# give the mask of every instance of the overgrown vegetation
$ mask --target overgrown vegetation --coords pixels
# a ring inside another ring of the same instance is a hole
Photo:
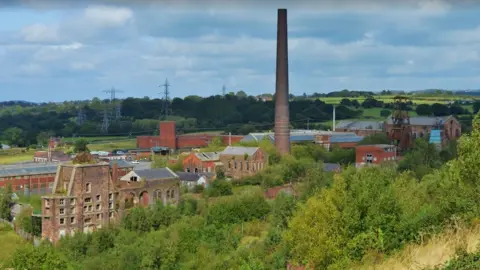
[[[374,262],[399,250],[408,244],[421,243],[434,233],[441,231],[447,225],[463,222],[467,224],[475,222],[480,214],[480,176],[480,116],[476,117],[472,134],[462,136],[454,154],[448,162],[433,148],[424,141],[416,141],[416,147],[407,155],[404,165],[398,167],[390,165],[357,169],[350,165],[339,174],[323,173],[321,165],[333,155],[311,145],[300,145],[293,148],[292,155],[280,158],[273,155],[269,169],[247,180],[261,184],[267,187],[293,181],[299,194],[298,199],[282,194],[272,201],[266,201],[260,193],[250,192],[212,198],[194,195],[184,196],[179,206],[164,206],[159,204],[149,208],[134,208],[127,214],[120,227],[103,229],[88,235],[79,233],[61,240],[57,249],[46,244],[35,249],[29,248],[19,249],[9,262],[16,269],[185,269],[286,269],[287,264],[305,265],[314,269],[348,269],[363,261]],[[465,255],[453,260],[449,269],[477,265],[476,255]]]

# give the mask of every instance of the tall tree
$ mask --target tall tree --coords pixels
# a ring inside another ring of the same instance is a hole
[[[12,188],[10,184],[8,184],[4,190],[2,192],[0,200],[0,218],[8,220],[11,220],[11,207],[13,203],[13,201],[12,197],[13,193]]]

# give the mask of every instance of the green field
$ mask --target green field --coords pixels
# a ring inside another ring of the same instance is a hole
[[[9,226],[4,224],[0,224],[0,250],[3,250],[0,253],[0,269],[3,269],[2,264],[8,260],[15,251],[16,249],[24,246],[28,244],[28,243],[15,233]]]
[[[90,142],[94,142],[111,141],[131,139],[133,138],[126,136],[99,136],[97,137],[66,137],[61,140],[66,143],[72,143],[77,140],[82,139],[84,139]]]
[[[436,96],[438,97],[432,96],[415,96],[409,95],[410,100],[415,104],[426,104],[441,103],[445,103],[451,101],[469,99],[473,99],[473,97],[463,96]],[[339,104],[344,97],[320,97],[322,98],[316,98],[328,104]],[[387,103],[394,103],[394,95],[378,95],[374,97],[375,99]],[[355,100],[361,103],[367,98],[365,97],[350,97],[346,99]]]
[[[115,149],[123,149],[136,148],[136,139],[125,139],[121,140],[103,141],[102,142],[94,143],[89,144],[88,147],[91,151],[111,151]]]
[[[28,150],[28,151],[24,148],[13,148],[15,149],[4,150],[0,150],[0,164],[10,164],[28,161],[32,161],[35,151],[33,150]]]

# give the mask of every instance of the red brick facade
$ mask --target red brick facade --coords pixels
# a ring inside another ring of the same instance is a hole
[[[53,171],[52,173],[33,175],[24,175],[1,177],[0,180],[0,189],[10,184],[14,192],[23,191],[28,186],[31,193],[32,192],[40,194],[45,192],[45,190],[49,190],[49,186],[54,182],[55,178],[55,174]]]
[[[397,156],[395,151],[395,147],[392,145],[365,145],[361,146],[356,146],[356,166],[359,167],[370,164],[380,164],[383,162],[393,161],[397,160]]]
[[[244,136],[234,135],[231,136],[227,135],[203,134],[196,134],[176,135],[176,129],[175,122],[171,121],[165,122],[160,122],[159,127],[159,136],[137,136],[137,147],[139,148],[166,147],[170,149],[176,149],[193,148],[206,147],[215,137],[220,137],[224,144],[229,144],[230,140],[232,144],[240,141]]]
[[[335,131],[338,132],[351,132],[357,135],[358,136],[369,136],[375,134],[384,133],[384,131],[383,130],[367,129],[351,130],[344,128],[336,128]]]
[[[215,173],[217,164],[220,162],[219,155],[218,153],[210,152],[206,153],[208,158],[202,157],[202,153],[191,152],[183,161],[183,167],[186,172],[198,173],[203,172],[211,172]]]

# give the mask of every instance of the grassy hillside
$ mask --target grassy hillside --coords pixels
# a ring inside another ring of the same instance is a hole
[[[400,251],[389,258],[383,258],[378,254],[371,254],[370,258],[364,259],[363,263],[352,267],[352,269],[361,270],[378,270],[382,269],[397,270],[419,270],[432,269],[435,267],[440,267],[455,257],[456,251],[463,250],[469,253],[477,251],[480,243],[480,227],[479,225],[470,228],[464,227],[447,229],[443,232],[430,238],[429,240],[419,244],[410,244]]]
[[[8,226],[0,223],[0,251],[1,249],[0,256],[0,269],[2,269],[2,263],[6,261],[15,251],[16,249],[24,246],[29,244],[20,237]]]

